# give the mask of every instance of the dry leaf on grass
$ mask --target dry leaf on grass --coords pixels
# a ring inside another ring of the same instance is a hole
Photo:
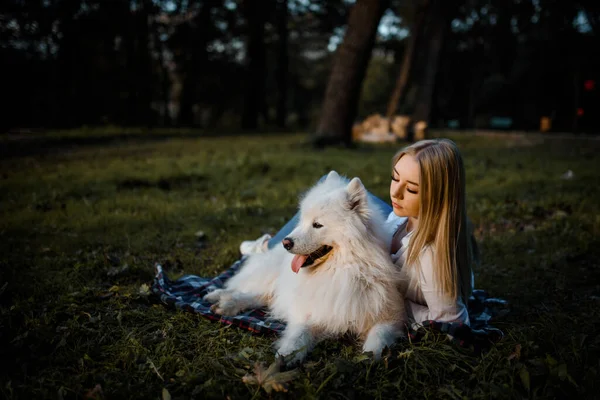
[[[287,383],[295,378],[297,374],[297,370],[293,370],[284,372],[280,372],[280,363],[276,360],[266,370],[263,365],[264,364],[255,363],[254,370],[254,375],[250,374],[245,375],[242,379],[244,383],[252,385],[260,385],[267,393],[271,393],[271,391],[283,392],[287,392]]]
[[[101,385],[100,384],[96,384],[94,388],[86,392],[84,396],[84,399],[89,400],[93,400],[102,399],[105,397],[104,396]]]
[[[521,344],[517,344],[515,347],[515,351],[509,355],[507,359],[510,361],[510,360],[514,359],[519,360],[521,356]]]
[[[139,287],[138,294],[143,297],[146,297],[150,295],[150,287],[149,285],[144,283]]]

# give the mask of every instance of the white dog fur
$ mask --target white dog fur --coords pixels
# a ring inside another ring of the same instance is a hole
[[[325,179],[307,192],[300,204],[300,223],[287,237],[294,243],[288,252],[281,244],[266,252],[250,255],[239,272],[226,283],[225,287],[214,291],[205,296],[205,300],[212,302],[214,312],[224,315],[235,315],[244,309],[267,306],[272,317],[287,322],[287,327],[276,344],[277,355],[287,356],[288,362],[300,362],[319,340],[329,337],[336,337],[347,332],[355,333],[363,342],[363,351],[372,352],[377,360],[386,346],[391,346],[403,333],[406,316],[401,288],[399,268],[392,263],[389,253],[390,238],[384,227],[385,219],[369,200],[366,190],[358,177],[348,181],[332,170]],[[312,265],[299,268],[307,256],[326,245],[332,248],[329,253],[315,260]]]

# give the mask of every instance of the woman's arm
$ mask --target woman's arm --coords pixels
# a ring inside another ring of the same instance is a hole
[[[435,284],[434,275],[434,250],[429,246],[421,252],[420,263],[420,273],[419,280],[422,293],[427,306],[427,312],[424,310],[418,310],[421,315],[419,316],[420,322],[424,320],[433,320],[447,322],[461,322],[469,324],[469,318],[467,309],[460,297],[455,301],[445,296],[440,288]],[[415,321],[418,315],[414,315]]]

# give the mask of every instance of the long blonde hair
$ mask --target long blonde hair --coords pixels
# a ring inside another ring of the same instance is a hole
[[[455,301],[460,293],[465,305],[471,293],[471,255],[470,244],[468,240],[465,192],[465,173],[462,157],[458,148],[453,141],[446,139],[436,139],[419,141],[401,150],[393,157],[392,167],[406,154],[413,156],[420,166],[420,200],[419,223],[412,235],[409,246],[405,265],[409,267],[419,266],[419,255],[428,244],[434,247],[434,278],[436,285],[448,297]]]

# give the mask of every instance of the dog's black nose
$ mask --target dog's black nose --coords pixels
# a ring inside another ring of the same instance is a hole
[[[293,240],[290,238],[284,238],[282,242],[283,245],[285,249],[289,251],[290,250],[293,248],[294,244]]]

